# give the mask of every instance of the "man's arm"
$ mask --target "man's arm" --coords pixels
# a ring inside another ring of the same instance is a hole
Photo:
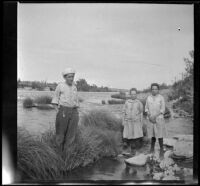
[[[52,103],[54,107],[57,112],[58,112],[58,107],[60,95],[60,88],[59,84],[56,88],[53,99],[52,100],[51,105]]]
[[[76,108],[80,108],[80,103],[78,93],[76,86],[75,87],[75,106]]]

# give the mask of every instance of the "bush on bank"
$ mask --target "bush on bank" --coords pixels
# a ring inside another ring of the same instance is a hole
[[[79,127],[75,139],[74,143],[70,146],[65,147],[63,152],[58,148],[55,142],[55,131],[52,129],[47,130],[41,137],[31,135],[30,133],[23,128],[19,127],[18,130],[18,169],[22,175],[22,179],[27,180],[54,180],[63,179],[66,175],[67,171],[69,171],[77,167],[85,166],[103,157],[111,157],[115,156],[120,153],[121,137],[121,120],[116,118],[112,115],[108,114],[100,109],[96,111],[92,111],[87,114],[83,116],[83,122]]]

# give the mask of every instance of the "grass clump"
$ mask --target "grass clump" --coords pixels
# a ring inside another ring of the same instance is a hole
[[[118,130],[120,131],[122,124],[122,123],[121,119],[118,119],[117,117],[107,110],[101,109],[95,109],[97,110],[92,110],[85,114],[82,119],[82,123],[81,124],[85,126],[95,127],[107,130],[114,130],[114,131]]]
[[[62,151],[57,147],[55,137],[55,131],[52,129],[47,130],[41,137],[35,137],[31,135],[23,128],[19,128],[18,133],[18,170],[23,174],[23,179],[30,180],[55,180],[64,179],[67,172],[77,167],[85,166],[103,157],[109,157],[116,156],[120,152],[121,138],[121,133],[120,129],[121,121],[111,114],[111,116],[107,111],[99,110],[94,110],[83,116],[84,119],[82,123],[78,128],[76,135],[75,140],[71,145],[64,147],[64,151]]]
[[[125,100],[117,100],[111,99],[113,100],[108,100],[108,104],[124,104],[125,102]]]
[[[51,104],[52,98],[53,97],[49,96],[45,95],[46,96],[42,96],[35,98],[34,102],[38,104]]]
[[[120,99],[126,99],[126,93],[121,91],[122,92],[120,92],[116,94],[112,94],[111,97],[111,98]]]
[[[61,172],[64,167],[63,166],[63,162],[59,155],[48,145],[43,141],[42,141],[37,137],[35,137],[29,134],[24,128],[20,128],[18,131],[18,146],[17,144],[18,150],[17,156],[18,158],[18,169],[25,179],[38,180],[54,179],[59,178],[63,175]]]
[[[54,109],[54,107],[50,105],[52,100],[52,97],[50,96],[45,95],[45,96],[36,97],[34,100],[30,98],[25,98],[23,102],[24,109],[25,108],[27,108],[36,107],[36,108],[45,110]]]
[[[23,102],[23,107],[25,108],[29,108],[33,107],[34,103],[33,104],[33,99],[32,99],[28,97],[29,98],[25,98]]]

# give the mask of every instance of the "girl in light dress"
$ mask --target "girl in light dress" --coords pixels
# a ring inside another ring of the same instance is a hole
[[[147,130],[148,137],[151,138],[151,146],[150,153],[154,153],[154,149],[156,140],[157,137],[160,147],[160,158],[162,159],[164,158],[163,139],[163,138],[167,137],[167,131],[165,125],[164,117],[165,109],[165,101],[163,96],[159,94],[159,85],[156,83],[152,83],[151,86],[151,95],[148,96],[146,101],[145,110],[145,111],[147,114],[148,121]]]
[[[133,155],[137,154],[136,153],[136,148],[138,145],[140,140],[143,136],[143,128],[142,130],[143,122],[143,105],[137,98],[137,89],[133,88],[132,88],[129,93],[130,94],[130,98],[126,100],[123,110],[123,121],[122,123],[124,128],[123,131],[123,138],[127,145],[125,146],[127,146],[124,152],[125,153],[129,153]]]

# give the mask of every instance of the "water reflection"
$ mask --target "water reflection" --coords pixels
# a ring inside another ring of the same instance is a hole
[[[66,180],[134,180],[144,180],[148,178],[146,176],[145,178],[146,172],[146,171],[145,167],[140,167],[128,166],[124,163],[124,159],[118,159],[104,158],[91,165],[89,165],[83,168],[78,168],[66,174]]]

